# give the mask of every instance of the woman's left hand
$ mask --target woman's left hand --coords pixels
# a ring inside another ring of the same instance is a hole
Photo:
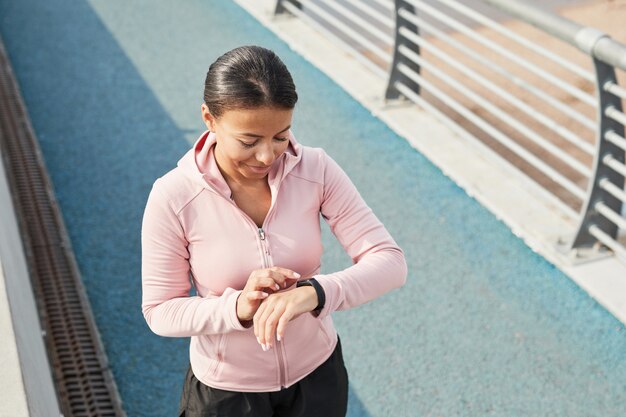
[[[255,314],[253,319],[254,327],[254,332],[264,351],[269,350],[272,346],[275,333],[277,341],[281,341],[284,335],[285,328],[288,322],[302,314],[312,311],[317,307],[318,301],[317,294],[314,288],[310,286],[304,286],[276,293],[270,295],[263,301]]]

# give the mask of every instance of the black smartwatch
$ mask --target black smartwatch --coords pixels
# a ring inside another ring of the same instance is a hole
[[[308,286],[312,286],[315,290],[317,295],[318,300],[318,304],[316,308],[312,312],[314,316],[318,316],[324,307],[325,303],[325,291],[319,283],[315,278],[311,278],[303,280],[297,282],[296,287]]]

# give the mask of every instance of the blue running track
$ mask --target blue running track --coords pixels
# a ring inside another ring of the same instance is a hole
[[[343,343],[352,383],[349,416],[505,416],[626,416],[626,331],[622,325],[552,265],[526,247],[510,230],[329,79],[231,1],[0,0],[0,29],[34,125],[124,404],[129,416],[175,416],[187,359],[187,339],[167,339],[151,334],[140,313],[140,220],[152,181],[170,169],[202,131],[200,112],[204,77],[209,64],[227,50],[243,44],[259,44],[275,50],[292,71],[301,98],[294,116],[294,134],[305,144],[323,147],[341,164],[406,253],[410,271],[407,286],[367,305],[334,315]],[[350,261],[326,230],[325,271],[346,267]]]

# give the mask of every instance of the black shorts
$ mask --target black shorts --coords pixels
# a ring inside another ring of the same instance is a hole
[[[344,365],[340,341],[338,341],[336,348],[328,359],[310,374],[290,387],[274,392],[240,392],[223,390],[207,386],[196,379],[190,367],[185,378],[178,416],[195,417],[318,417],[345,417],[347,411],[348,391],[348,376]]]

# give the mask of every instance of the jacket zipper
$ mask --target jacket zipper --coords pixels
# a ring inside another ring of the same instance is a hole
[[[280,344],[276,343],[276,354],[279,366],[279,373],[280,385],[281,389],[285,388],[285,378],[284,353],[282,343]],[[264,260],[265,268],[273,266],[270,261],[270,255],[267,242],[265,233],[263,228],[258,228],[259,237],[261,242]]]
[[[271,261],[266,239],[266,235],[263,227],[266,227],[274,208],[274,204],[271,205],[265,218],[262,227],[258,227],[254,221],[247,214],[241,210],[233,200],[226,198],[235,208],[237,208],[244,218],[255,228],[256,228],[259,236],[263,258],[264,267],[267,268],[273,266]],[[276,344],[276,355],[279,366],[279,381],[281,390],[285,388],[286,373],[285,369],[284,360],[285,353],[284,352],[283,343]],[[272,195],[273,201],[276,201],[279,188],[277,186],[274,197]]]
[[[266,245],[266,237],[263,228],[258,228],[258,231],[261,242],[263,257],[264,267],[268,268],[269,267],[270,267],[269,255],[269,251]]]

